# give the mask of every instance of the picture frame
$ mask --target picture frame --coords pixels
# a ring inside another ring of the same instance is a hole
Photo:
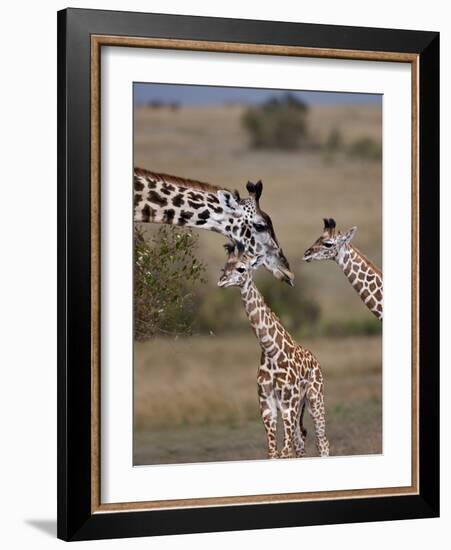
[[[439,269],[438,226],[439,176],[439,33],[431,32],[337,26],[77,9],[67,9],[58,13],[58,537],[64,540],[80,540],[358,522],[435,517],[439,515]],[[100,101],[101,49],[108,46],[156,49],[317,58],[394,62],[411,64],[412,133],[411,138],[412,203],[412,481],[410,486],[298,494],[223,497],[216,499],[186,499],[152,503],[120,502],[105,505],[100,499],[100,265],[101,179]]]

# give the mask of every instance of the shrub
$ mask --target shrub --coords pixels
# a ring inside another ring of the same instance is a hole
[[[206,267],[196,258],[197,237],[193,233],[174,226],[162,226],[148,242],[139,226],[135,226],[134,240],[134,335],[136,340],[146,340],[158,333],[167,334],[186,334],[190,332],[192,313],[192,291],[197,284],[205,282],[203,276]]]
[[[341,149],[343,145],[343,139],[340,130],[336,128],[332,128],[327,138],[324,146],[327,151],[331,152],[335,152]]]
[[[274,98],[270,99],[261,105],[248,108],[244,114],[242,120],[243,125],[249,134],[252,148],[268,148],[288,150],[298,148],[307,137],[307,118],[308,108],[306,104],[291,94],[287,94],[280,99]]]
[[[366,160],[382,160],[382,144],[375,140],[370,137],[364,136],[354,141],[349,147],[348,152],[351,157],[358,158]]]
[[[368,316],[368,317],[337,322],[325,321],[320,324],[319,333],[324,336],[336,337],[349,336],[367,336],[378,335],[382,333],[382,323],[376,318]]]

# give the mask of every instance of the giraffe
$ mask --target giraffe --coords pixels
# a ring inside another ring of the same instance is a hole
[[[241,296],[247,316],[261,347],[261,358],[257,378],[257,384],[260,412],[266,433],[268,458],[290,458],[294,450],[295,457],[303,457],[305,453],[305,441],[307,433],[303,426],[304,409],[306,405],[315,426],[317,448],[320,456],[329,456],[329,444],[325,431],[325,412],[323,388],[323,377],[318,361],[310,351],[296,343],[277,317],[266,304],[253,280],[253,272],[262,260],[259,256],[252,258],[244,250],[244,246],[238,242],[235,249],[235,244],[225,244],[228,256],[227,261],[218,282],[218,287],[229,287],[236,286],[240,288]],[[277,449],[277,415],[280,411],[284,429],[284,443],[280,454]]]
[[[259,203],[263,188],[261,180],[256,183],[248,182],[246,188],[250,196],[241,200],[238,191],[234,192],[205,183],[135,168],[134,173],[134,221],[159,223],[206,229],[220,233],[232,240],[239,239],[251,255],[263,255],[263,265],[277,278],[293,286],[294,276],[282,249],[279,245],[270,217],[260,207]]]
[[[356,248],[350,242],[358,228],[352,227],[342,235],[341,231],[336,232],[336,222],[333,218],[324,219],[324,229],[322,234],[304,254],[303,261],[333,259],[341,268],[351,284],[367,307],[380,321],[383,317],[383,281],[382,272]]]

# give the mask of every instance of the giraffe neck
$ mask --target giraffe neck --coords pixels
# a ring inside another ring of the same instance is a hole
[[[247,316],[263,351],[273,350],[277,344],[274,337],[277,334],[281,334],[284,340],[288,340],[292,343],[291,337],[283,326],[278,318],[266,304],[263,297],[255,285],[252,279],[249,279],[240,289],[243,302]]]
[[[212,185],[140,169],[135,169],[134,180],[134,222],[147,222],[178,225],[187,227],[200,228],[218,232],[229,238],[237,237],[233,232],[234,218],[226,214],[218,198],[218,191],[226,191]]]
[[[383,307],[382,303],[383,291],[383,281],[381,271],[358,250],[350,244],[343,246],[335,260],[341,268],[351,284],[362,300],[371,312],[381,321],[383,317]]]

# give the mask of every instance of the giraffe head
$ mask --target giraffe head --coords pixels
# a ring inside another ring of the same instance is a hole
[[[339,255],[341,250],[349,244],[357,229],[356,227],[352,227],[343,234],[340,231],[336,232],[336,223],[334,219],[330,218],[324,218],[324,227],[323,232],[319,238],[313,243],[311,247],[306,250],[303,256],[303,260],[309,262],[313,260],[322,260],[331,259],[335,260]]]
[[[253,256],[261,255],[265,257],[262,263],[276,278],[291,284],[294,278],[287,260],[279,244],[270,218],[260,207],[260,199],[263,189],[262,181],[247,183],[248,197],[241,198],[239,193],[201,182],[135,168],[134,179],[134,221],[171,224],[215,231],[234,241],[238,240],[243,243],[246,251]]]
[[[217,284],[220,287],[230,287],[234,286],[243,287],[252,277],[252,272],[262,264],[263,260],[263,256],[252,257],[245,253],[243,244],[238,241],[236,245],[229,243],[223,246],[225,247],[227,254],[227,262],[222,270],[222,274]]]
[[[226,229],[233,240],[239,240],[244,247],[247,255],[254,258],[261,256],[260,264],[265,266],[276,278],[293,286],[294,275],[291,271],[289,264],[277,239],[271,219],[268,214],[261,209],[259,203],[263,188],[262,182],[253,183],[249,181],[246,186],[249,196],[242,199],[237,192],[233,193],[223,190],[219,191],[219,199],[225,214],[230,216]]]

